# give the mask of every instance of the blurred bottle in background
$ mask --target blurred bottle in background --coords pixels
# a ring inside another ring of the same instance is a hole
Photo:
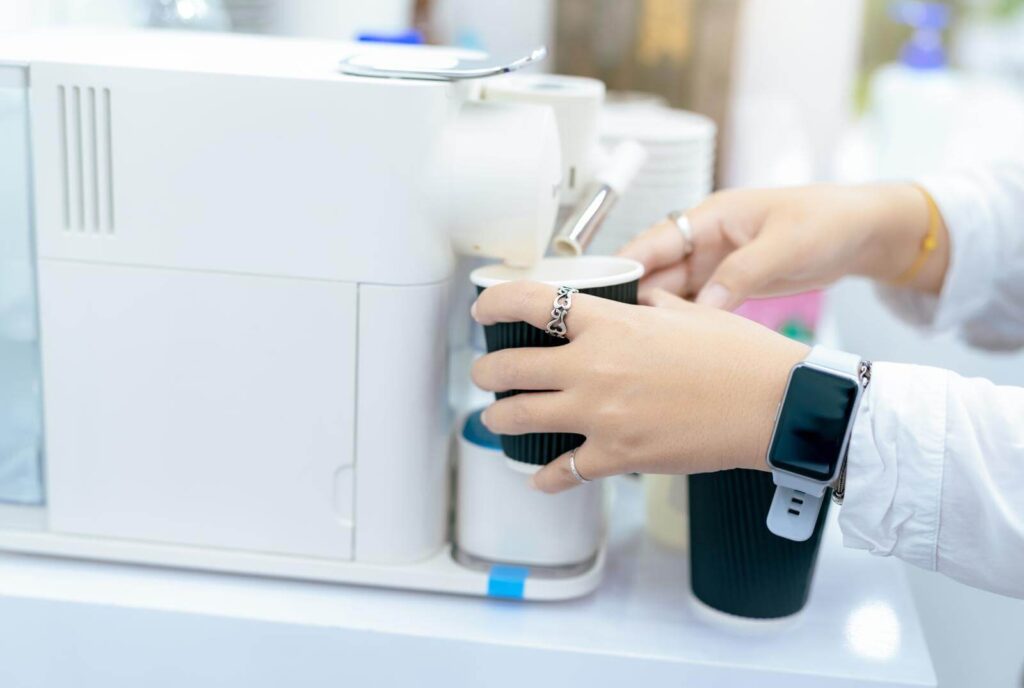
[[[369,32],[380,34],[397,34],[411,29],[413,18],[413,0],[375,0],[371,2],[344,2],[337,0],[259,0],[263,8],[262,32],[281,35],[344,40],[354,40],[360,33]],[[246,10],[252,14],[254,0],[226,0],[233,14]]]
[[[891,5],[889,15],[893,22],[910,27],[911,34],[900,50],[898,60],[881,66],[871,75],[868,93],[867,135],[868,156],[875,161],[866,171],[870,176],[886,179],[905,179],[984,162],[1024,151],[1024,102],[1015,86],[993,74],[973,72],[951,66],[943,35],[951,22],[951,7],[939,2],[898,2]],[[969,55],[970,50],[961,50],[958,54]]]
[[[230,31],[232,27],[229,15],[222,0],[149,0],[146,24],[153,27],[189,30],[222,31]]]
[[[949,139],[953,124],[953,109],[963,94],[963,82],[949,68],[946,49],[943,43],[943,31],[948,27],[951,11],[949,6],[936,2],[896,2],[890,7],[890,16],[894,22],[911,27],[912,33],[900,50],[898,61],[881,66],[872,77],[869,95],[874,137],[877,148],[877,173],[884,178],[905,178],[919,171],[936,168],[942,157],[941,142]]]

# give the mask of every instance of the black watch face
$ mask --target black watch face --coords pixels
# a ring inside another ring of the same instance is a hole
[[[831,478],[839,461],[849,420],[853,413],[859,390],[858,382],[806,366],[798,366],[792,373],[769,452],[769,462],[772,466],[823,482]]]

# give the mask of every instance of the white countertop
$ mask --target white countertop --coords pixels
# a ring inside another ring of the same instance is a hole
[[[0,684],[3,688],[217,686],[388,686],[392,685],[499,686],[548,685],[577,686],[801,686],[840,685],[903,686],[936,685],[932,666],[900,563],[843,548],[835,521],[829,524],[809,605],[793,619],[774,622],[739,622],[698,608],[688,588],[685,555],[659,547],[643,532],[640,487],[633,478],[618,478],[606,579],[595,595],[571,602],[526,603],[0,554]]]

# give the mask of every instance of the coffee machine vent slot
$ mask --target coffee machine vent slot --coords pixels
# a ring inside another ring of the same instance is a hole
[[[113,180],[111,94],[109,89],[90,86],[62,85],[58,87],[61,164],[61,180],[63,227],[67,233],[95,235],[114,234],[114,187]]]

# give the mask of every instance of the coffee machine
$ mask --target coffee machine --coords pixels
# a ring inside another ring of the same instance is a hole
[[[449,356],[469,326],[451,326],[472,298],[469,282],[453,279],[463,256],[482,256],[526,266],[545,253],[560,213],[565,216],[593,175],[596,113],[604,90],[597,81],[531,89],[496,78],[460,78],[459,68],[483,64],[472,77],[505,71],[477,53],[444,49],[167,32],[61,32],[0,40],[0,261],[0,550],[475,595],[564,600],[595,589],[605,560],[600,537],[593,555],[562,573],[454,556],[451,447],[457,414],[449,402]]]

